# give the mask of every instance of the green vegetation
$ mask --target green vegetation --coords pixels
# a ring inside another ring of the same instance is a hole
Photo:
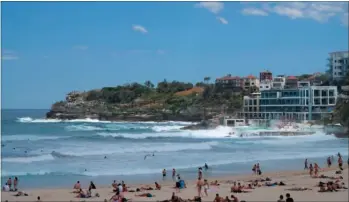
[[[242,94],[237,94],[231,91],[223,89],[213,84],[209,84],[210,77],[205,77],[204,82],[200,82],[195,84],[176,81],[169,82],[165,80],[155,85],[149,81],[147,81],[143,84],[136,83],[128,84],[112,87],[107,87],[97,90],[92,90],[84,93],[84,101],[105,103],[109,109],[118,108],[117,112],[124,111],[140,111],[144,109],[155,111],[167,110],[172,114],[177,114],[193,110],[195,108],[196,113],[204,113],[208,112],[215,113],[213,112],[220,113],[223,105],[227,111],[232,112],[239,110],[242,106]],[[201,93],[194,93],[186,95],[177,95],[176,93],[192,89],[194,87],[199,87],[205,90]]]

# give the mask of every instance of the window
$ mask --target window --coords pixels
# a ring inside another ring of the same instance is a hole
[[[314,96],[316,97],[320,96],[320,94],[319,90],[314,90]]]
[[[334,96],[334,90],[329,90],[329,96],[332,97]]]
[[[329,100],[329,104],[333,105],[334,103],[335,105],[335,98],[330,98]]]
[[[326,98],[323,98],[321,101],[322,106],[323,105],[327,105],[328,103]]]
[[[253,102],[254,102],[254,105],[257,105],[257,100],[255,98]]]
[[[321,95],[321,96],[325,97],[329,95],[327,95],[327,90],[322,90]]]
[[[269,86],[266,86],[266,88],[269,88]]]
[[[314,104],[316,105],[320,105],[320,99],[318,98],[316,99],[314,99]]]

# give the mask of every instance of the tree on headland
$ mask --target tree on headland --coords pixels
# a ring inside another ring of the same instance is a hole
[[[154,88],[154,84],[150,81],[149,80],[145,82],[144,85],[149,88]]]

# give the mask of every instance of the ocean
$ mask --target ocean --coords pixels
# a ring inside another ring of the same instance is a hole
[[[113,180],[123,180],[128,183],[141,183],[159,181],[163,180],[161,173],[164,168],[168,170],[168,176],[166,180],[171,180],[171,169],[175,167],[184,179],[194,179],[197,175],[197,168],[207,163],[210,169],[203,174],[208,177],[232,175],[251,173],[252,164],[259,162],[263,171],[303,169],[304,158],[308,158],[310,163],[318,162],[320,166],[325,164],[327,156],[336,155],[339,151],[344,157],[345,161],[348,156],[348,139],[338,139],[332,136],[326,135],[320,130],[314,135],[310,136],[284,137],[279,136],[269,137],[248,136],[244,137],[234,136],[226,138],[232,128],[222,127],[212,130],[184,131],[179,129],[192,123],[180,122],[111,122],[86,119],[65,121],[57,120],[45,120],[44,117],[47,110],[2,110],[2,155],[2,182],[10,177],[19,177],[20,188],[47,188],[70,187],[79,179],[85,185],[91,180],[98,184],[111,184]]]

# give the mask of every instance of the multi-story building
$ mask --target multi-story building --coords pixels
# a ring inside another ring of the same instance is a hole
[[[284,75],[279,75],[275,77],[274,77],[272,81],[272,85],[271,88],[274,89],[284,89],[286,83],[286,79]]]
[[[296,88],[282,89],[283,88],[266,90],[262,91],[257,95],[244,96],[242,116],[247,119],[278,119],[301,120],[319,120],[331,113],[335,106],[337,101],[337,86],[310,86],[310,82],[306,82],[298,82]]]
[[[244,90],[248,91],[251,87],[255,87],[259,88],[259,83],[260,85],[259,79],[258,79],[254,76],[252,75],[250,75],[242,79],[244,80],[243,83]]]
[[[260,72],[260,82],[268,81],[272,81],[273,77],[272,74],[273,73],[267,70],[266,71]]]
[[[243,87],[243,81],[244,81],[241,77],[235,76],[231,76],[229,73],[228,75],[221,78],[217,78],[215,82],[217,86],[218,85],[222,87],[222,88],[231,90],[235,92],[237,92],[242,91]]]
[[[329,60],[329,64],[331,75],[333,80],[339,80],[343,79],[348,71],[349,67],[349,51],[337,51],[339,52],[334,52],[329,54],[330,56]]]

